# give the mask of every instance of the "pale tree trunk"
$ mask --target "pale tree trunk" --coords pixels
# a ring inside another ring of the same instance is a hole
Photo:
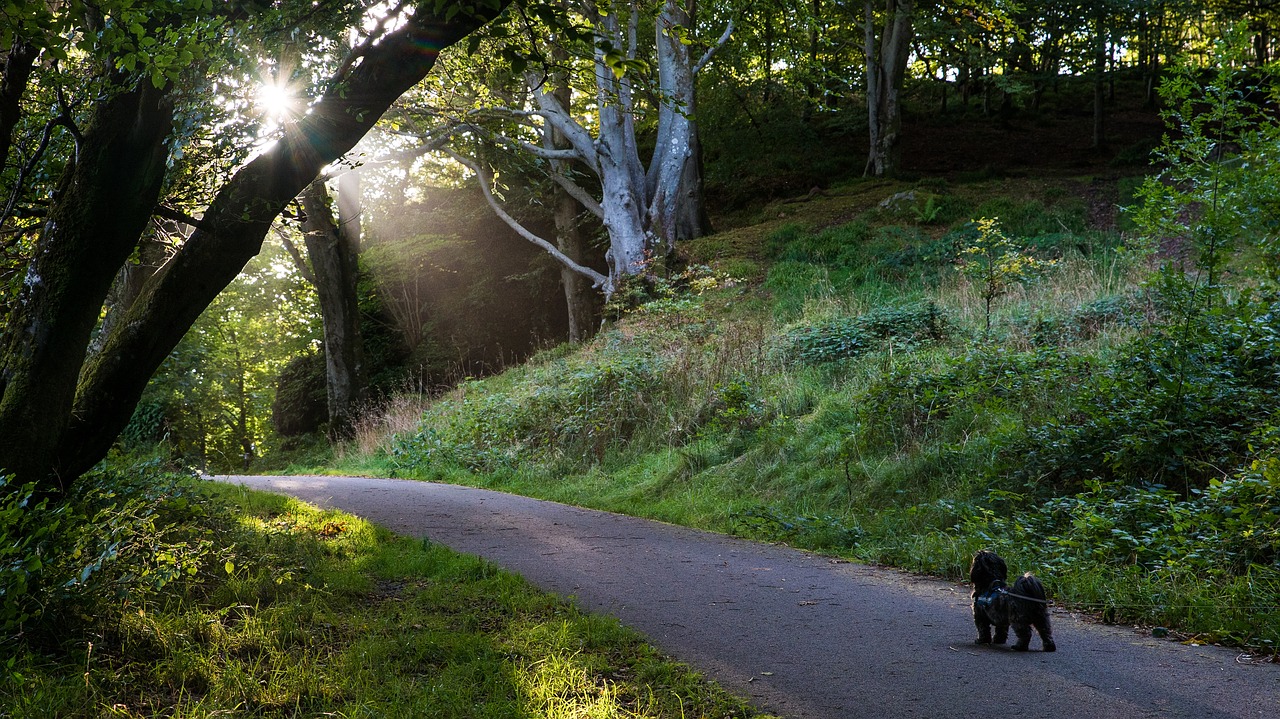
[[[350,433],[358,406],[365,396],[366,380],[357,291],[360,230],[359,176],[353,171],[340,176],[338,197],[339,219],[335,225],[329,206],[329,194],[322,178],[314,181],[301,195],[305,217],[302,227],[321,310],[323,325],[327,396],[330,431],[340,437]]]
[[[703,199],[699,145],[696,118],[695,69],[688,44],[681,40],[693,31],[694,0],[685,5],[681,0],[666,0],[656,22],[656,41],[659,81],[659,108],[658,129],[654,153],[648,169],[646,189],[650,199],[648,213],[652,230],[662,244],[665,255],[673,252],[676,241],[696,238],[709,233],[710,225]]]
[[[914,0],[886,0],[884,23],[878,44],[876,40],[875,9],[873,0],[864,0],[865,20],[866,89],[869,131],[869,154],[864,174],[875,176],[891,175],[898,169],[901,116],[901,94],[913,32],[912,28]]]
[[[611,294],[622,277],[641,273],[649,263],[655,242],[646,218],[647,205],[645,176],[636,141],[631,80],[628,76],[617,77],[605,61],[603,51],[597,48],[594,69],[597,88],[599,135],[596,143],[602,194],[603,219],[610,237],[610,249],[607,257],[610,267],[610,286],[606,287],[606,294]],[[601,17],[598,27],[601,33],[615,42],[615,46],[627,48],[627,59],[635,59],[637,11],[632,5],[625,29],[616,13]]]
[[[566,97],[549,90],[541,74],[529,72],[526,79],[537,110],[509,113],[522,118],[538,117],[562,142],[555,147],[537,146],[501,137],[505,144],[518,146],[548,161],[578,161],[599,180],[601,191],[599,202],[562,171],[552,171],[552,179],[602,221],[609,237],[607,278],[582,265],[523,227],[498,206],[487,186],[487,171],[477,163],[446,149],[447,153],[480,175],[482,189],[495,212],[527,239],[546,249],[566,268],[589,279],[609,298],[625,277],[642,274],[654,259],[662,258],[672,250],[676,240],[699,236],[709,228],[702,199],[700,156],[696,126],[690,111],[694,108],[694,77],[731,35],[732,22],[715,45],[695,65],[680,37],[688,34],[689,11],[676,0],[668,0],[657,20],[660,67],[658,142],[648,173],[641,161],[636,139],[631,75],[618,73],[608,64],[604,44],[621,51],[623,59],[634,60],[637,44],[638,4],[626,5],[627,21],[620,20],[621,6],[612,6],[602,15],[592,3],[583,9],[602,42],[596,49],[592,68],[596,87],[596,135],[572,116]]]

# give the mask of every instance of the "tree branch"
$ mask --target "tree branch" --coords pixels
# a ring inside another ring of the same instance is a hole
[[[477,175],[482,193],[497,216],[522,237],[543,249],[559,262],[569,269],[590,279],[596,288],[603,287],[607,282],[608,278],[595,270],[578,264],[564,254],[553,244],[531,232],[505,211],[493,196],[491,188],[491,178],[479,163],[468,159],[449,149],[444,149],[445,153],[458,162],[471,170]]]
[[[729,40],[734,29],[734,22],[731,17],[724,31],[716,43],[710,47],[698,62],[694,66],[692,70],[692,74],[697,75],[710,61],[714,56]]]
[[[201,229],[208,231],[208,227],[204,225],[203,221],[181,211],[162,205],[158,205],[153,211],[153,215],[184,224],[194,228]]]
[[[605,217],[602,205],[580,186],[561,173],[553,172],[550,177],[572,197],[601,220]]]
[[[292,241],[287,231],[279,225],[273,225],[272,229],[280,240],[292,260],[295,267],[303,278],[314,287],[318,286],[316,278],[297,247]]]

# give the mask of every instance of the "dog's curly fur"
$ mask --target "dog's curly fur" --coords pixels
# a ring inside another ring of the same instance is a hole
[[[975,643],[1003,645],[1007,641],[1008,631],[1011,625],[1018,640],[1011,648],[1016,651],[1028,651],[1032,627],[1040,634],[1043,651],[1050,652],[1057,650],[1051,631],[1045,590],[1042,583],[1029,572],[1017,579],[1011,588],[1006,587],[1008,572],[1006,562],[994,552],[983,550],[974,556],[970,569],[972,588],[974,620],[979,633]]]

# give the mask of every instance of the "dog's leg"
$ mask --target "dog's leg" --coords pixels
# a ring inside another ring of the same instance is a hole
[[[1035,630],[1039,633],[1042,644],[1042,650],[1046,652],[1052,652],[1056,651],[1056,645],[1053,639],[1048,615],[1047,611],[1034,621]]]
[[[1015,651],[1028,651],[1031,634],[1031,625],[1019,622],[1012,625],[1018,641],[1011,647]]]
[[[991,627],[991,623],[986,615],[985,611],[975,605],[973,609],[975,624],[978,630],[978,636],[974,643],[978,644],[989,644],[992,642]]]
[[[1003,645],[1007,642],[1009,625],[1004,623],[995,625],[995,634],[993,640],[993,644],[998,645]]]

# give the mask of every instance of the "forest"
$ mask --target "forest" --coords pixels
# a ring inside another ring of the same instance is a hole
[[[406,565],[454,591],[440,605],[477,607],[453,652],[494,662],[571,650],[485,627],[573,621],[589,665],[581,692],[600,692],[595,674],[613,676],[619,716],[682,716],[683,704],[652,698],[655,682],[715,717],[753,711],[648,650],[640,639],[434,545],[407,541],[358,520],[201,481],[211,474],[339,473],[447,481],[642,516],[953,578],[976,550],[991,545],[1048,580],[1057,600],[1106,621],[1165,627],[1181,637],[1275,657],[1280,635],[1280,241],[1279,4],[1269,0],[929,1],[639,0],[20,0],[0,3],[0,653],[0,716],[206,716],[234,706],[264,717],[346,712],[372,692],[391,715],[422,690],[408,675],[385,685],[350,670],[358,626],[393,621],[361,602]],[[522,674],[487,697],[451,696],[429,713],[456,717],[483,703],[553,716],[536,682]],[[326,626],[322,639],[301,639],[290,625]]]

